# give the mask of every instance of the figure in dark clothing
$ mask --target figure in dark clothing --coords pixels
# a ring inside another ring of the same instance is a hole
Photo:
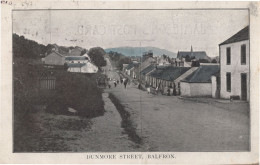
[[[141,88],[141,84],[139,82],[138,87],[139,91]]]
[[[117,83],[115,79],[114,81],[114,85],[116,88]]]
[[[119,80],[117,80],[117,84],[119,84]]]
[[[128,82],[128,80],[124,78],[123,82],[124,84],[125,90],[126,88],[126,86]]]
[[[110,86],[112,85],[108,84],[109,89],[112,87]]]

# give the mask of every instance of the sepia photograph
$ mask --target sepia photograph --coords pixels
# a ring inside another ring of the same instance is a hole
[[[82,152],[250,152],[250,146],[250,76],[250,22],[248,9],[137,9],[97,9],[93,10],[83,9],[79,10],[67,9],[46,9],[31,10],[12,10],[12,47],[13,129],[13,153]]]

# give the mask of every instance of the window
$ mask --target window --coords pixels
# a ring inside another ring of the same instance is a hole
[[[226,74],[226,87],[228,92],[232,91],[231,90],[231,74],[232,73],[228,72]]]
[[[243,64],[241,65],[246,64],[246,45],[242,45],[241,48],[241,64]]]
[[[230,65],[231,63],[231,50],[229,46],[227,49],[226,47],[226,53],[227,65]]]

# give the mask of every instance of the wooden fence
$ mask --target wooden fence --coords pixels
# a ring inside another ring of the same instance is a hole
[[[42,90],[55,90],[56,88],[56,77],[50,76],[45,76],[47,77],[43,77],[39,78],[39,89]]]

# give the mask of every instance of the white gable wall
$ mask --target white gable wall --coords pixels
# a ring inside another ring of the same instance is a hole
[[[211,97],[212,93],[212,87],[211,83],[192,83],[182,82],[180,83],[181,89],[181,96],[196,96],[203,97],[208,96],[206,97]]]
[[[220,97],[223,98],[229,99],[231,95],[237,95],[241,97],[241,73],[246,73],[247,75],[247,100],[249,100],[249,72],[249,40],[245,40],[247,41],[242,41],[234,43],[223,45],[220,46],[220,72],[221,82]],[[242,45],[245,44],[246,46],[246,65],[241,65],[241,45]],[[231,92],[227,91],[226,84],[226,75],[227,71],[231,73]],[[226,52],[226,48],[228,47],[232,48],[231,49],[231,64],[227,66]]]

